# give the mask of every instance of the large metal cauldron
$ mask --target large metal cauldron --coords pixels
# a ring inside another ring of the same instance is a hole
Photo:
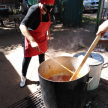
[[[66,70],[58,64],[56,63],[51,59],[45,61],[39,66],[38,70],[40,81],[42,94],[45,106],[47,107],[45,108],[83,108],[85,104],[86,99],[87,85],[86,83],[88,80],[89,66],[86,64],[85,63],[81,70],[80,73],[82,76],[82,77],[72,81],[64,82],[56,82],[49,80],[48,79],[53,76],[62,75],[68,75],[68,76],[72,75],[71,73]],[[79,64],[78,63],[78,59],[73,57],[63,56],[59,57],[55,57],[54,59],[56,60],[71,70],[74,71],[76,70]]]

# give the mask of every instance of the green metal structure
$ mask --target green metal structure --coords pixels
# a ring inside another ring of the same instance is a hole
[[[83,0],[65,0],[63,4],[64,8],[63,17],[63,25],[74,26],[81,26],[82,24],[82,16],[83,4]]]
[[[98,23],[100,10],[101,4],[101,0],[99,0],[99,4],[98,9],[96,22],[95,29],[96,32],[98,29],[98,25],[99,27]]]

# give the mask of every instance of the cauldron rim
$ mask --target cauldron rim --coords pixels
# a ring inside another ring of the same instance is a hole
[[[57,81],[53,81],[43,77],[42,76],[39,72],[39,68],[40,66],[38,68],[38,75],[43,79],[47,81],[53,82],[56,83],[66,83],[73,82],[79,80],[84,77],[88,74],[89,74],[90,68],[88,64],[86,62],[86,64],[88,67],[88,72],[84,75],[82,77],[75,79],[71,81],[67,81],[61,82]],[[54,58],[65,57],[72,57],[70,56],[58,56],[53,58],[54,60]],[[51,59],[47,59],[47,60],[41,63],[40,65],[42,65],[43,63],[48,61],[49,60]],[[75,58],[77,57],[73,57],[71,58]]]
[[[64,82],[54,81],[50,80],[43,77],[38,73],[39,76],[43,79],[47,81],[53,82],[56,83],[67,83],[79,80],[87,75],[89,72],[87,74],[77,79],[75,79],[71,81],[62,81]]]

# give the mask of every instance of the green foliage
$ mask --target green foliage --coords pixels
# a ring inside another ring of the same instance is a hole
[[[14,9],[13,14],[16,15],[21,13],[22,12],[18,9]]]
[[[81,49],[86,48],[84,45],[80,44],[78,44],[78,47]]]
[[[31,5],[35,5],[36,4],[38,0],[28,0],[28,3]]]
[[[87,16],[83,16],[82,21],[84,23],[95,24],[96,22],[96,18],[91,17]]]
[[[55,2],[54,6],[56,6],[60,9],[59,10],[63,12],[64,10],[64,0],[55,0]]]

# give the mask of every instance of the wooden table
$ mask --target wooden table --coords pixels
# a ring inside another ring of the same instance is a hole
[[[103,43],[104,45],[104,51],[106,47],[107,51],[108,49],[108,38],[100,38],[99,42],[98,42],[100,45],[100,50],[101,52],[101,47]]]
[[[25,16],[21,14],[17,14],[19,15],[10,15],[7,17],[0,17],[0,20],[13,20],[15,24],[16,33],[18,28],[20,24],[20,23]],[[17,25],[18,23],[18,27]]]

